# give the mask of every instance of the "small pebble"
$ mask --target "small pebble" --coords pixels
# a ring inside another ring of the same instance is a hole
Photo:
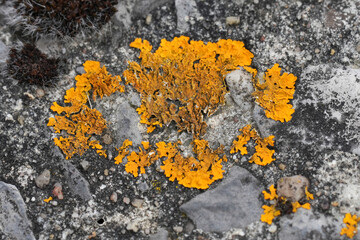
[[[35,182],[37,186],[37,187],[42,188],[49,184],[50,180],[50,171],[47,169],[45,169],[39,176],[35,178]]]
[[[106,144],[108,145],[112,143],[112,139],[110,134],[104,134],[106,135],[102,136],[102,141]]]
[[[319,54],[320,53],[320,49],[316,48],[315,51],[316,54]]]
[[[339,203],[335,201],[331,202],[331,204],[334,208],[335,207],[339,206]]]
[[[56,201],[50,201],[51,205],[56,206],[58,205],[58,202]]]
[[[285,171],[286,165],[282,163],[281,162],[278,166],[279,169],[283,171],[284,169]]]
[[[144,202],[144,200],[140,199],[134,199],[131,204],[135,207],[137,208],[141,208]]]
[[[130,199],[128,197],[124,197],[123,200],[123,201],[125,204],[129,204],[130,203]]]
[[[147,25],[150,25],[152,21],[152,16],[153,15],[149,14],[146,16],[146,20],[145,21]]]
[[[85,170],[85,171],[89,168],[90,164],[88,161],[84,160],[80,162],[81,167]]]
[[[332,50],[331,48],[330,55],[334,55],[336,51],[333,49]]]
[[[36,97],[38,98],[42,98],[45,94],[44,90],[40,88],[39,87],[36,91]]]
[[[27,92],[26,92],[23,94],[31,100],[34,100],[35,98],[31,93]]]
[[[109,170],[107,169],[104,170],[104,175],[107,176],[109,175]]]
[[[230,26],[235,25],[241,24],[240,23],[240,17],[230,16],[231,17],[227,17],[226,20],[226,25]]]
[[[24,125],[24,120],[25,120],[24,116],[20,115],[19,115],[17,119],[17,121],[18,121],[20,125]]]
[[[183,227],[179,226],[175,226],[174,228],[173,226],[173,230],[178,233],[181,233],[183,231]]]
[[[270,231],[268,232],[275,233],[277,230],[277,226],[273,224],[273,225],[270,226],[268,230]]]
[[[117,202],[117,197],[118,199],[117,194],[116,192],[113,192],[110,197],[110,200],[115,203]]]
[[[62,200],[64,197],[62,191],[62,185],[59,183],[55,183],[54,188],[52,192],[52,194],[60,200]]]

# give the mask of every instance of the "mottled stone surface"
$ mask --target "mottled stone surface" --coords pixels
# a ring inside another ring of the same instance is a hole
[[[18,239],[31,240],[35,238],[31,229],[31,222],[28,220],[26,212],[26,206],[17,188],[13,185],[5,183],[0,180],[0,232],[6,236],[6,239]]]
[[[263,189],[259,181],[246,170],[239,167],[233,167],[228,175],[219,186],[214,189],[201,194],[181,206],[180,209],[186,213],[188,217],[192,219],[196,225],[196,228],[211,232],[219,232],[226,231],[232,228],[243,228],[253,222],[258,220],[261,213],[261,203],[258,199],[259,195]]]

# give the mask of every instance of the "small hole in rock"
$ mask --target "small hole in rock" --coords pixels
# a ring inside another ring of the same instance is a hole
[[[106,221],[102,218],[97,221],[99,223],[97,224],[102,224]]]

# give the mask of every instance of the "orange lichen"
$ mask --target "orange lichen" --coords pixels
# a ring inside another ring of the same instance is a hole
[[[239,152],[243,155],[248,153],[247,149],[245,145],[251,140],[249,139],[254,139],[256,144],[255,149],[256,152],[253,154],[249,161],[251,163],[253,162],[258,165],[265,165],[269,164],[274,161],[273,155],[275,151],[268,148],[268,146],[274,146],[274,142],[273,140],[274,136],[270,136],[266,138],[261,138],[255,129],[251,129],[251,125],[246,125],[246,126],[238,130],[242,133],[238,136],[238,140],[234,140],[230,152],[232,154]]]
[[[305,189],[306,199],[309,200],[311,199],[312,201],[314,199],[313,194],[312,194],[308,192],[308,188],[306,185]]]
[[[102,99],[103,95],[107,96],[117,91],[122,92],[124,91],[124,87],[120,85],[121,80],[119,76],[112,77],[106,70],[105,65],[101,68],[99,62],[91,61],[87,61],[83,64],[86,73],[75,77],[76,83],[76,87],[66,91],[66,95],[64,97],[64,104],[67,106],[61,106],[55,102],[54,102],[50,109],[60,115],[50,118],[47,125],[53,127],[56,133],[66,133],[65,137],[54,138],[55,145],[59,147],[66,156],[66,160],[70,158],[75,154],[82,155],[88,148],[94,148],[100,156],[106,156],[105,150],[103,150],[98,140],[89,140],[94,135],[101,135],[106,126],[106,122],[102,115],[98,110],[90,108],[87,104],[90,91],[92,90],[92,95],[94,102],[98,94]]]
[[[222,147],[215,150],[210,149],[206,140],[195,139],[192,144],[194,153],[197,155],[197,159],[193,157],[183,157],[179,152],[177,148],[177,143],[168,143],[160,142],[156,144],[159,157],[163,157],[167,158],[163,161],[163,165],[161,168],[170,181],[178,180],[178,183],[186,187],[193,188],[204,189],[208,188],[211,183],[223,177],[222,161],[227,161],[225,154],[222,159],[218,156],[223,153]]]
[[[258,80],[255,84],[256,91],[253,94],[258,104],[265,109],[265,113],[266,117],[270,118],[277,121],[286,122],[290,121],[295,110],[293,109],[291,104],[289,104],[290,99],[293,99],[293,95],[295,91],[295,82],[297,79],[293,74],[285,73],[281,74],[281,69],[277,63],[272,68],[267,70],[262,83]]]
[[[276,202],[270,206],[264,205],[261,207],[264,209],[264,213],[261,216],[261,221],[266,223],[271,224],[274,218],[277,216],[288,213],[290,209],[294,214],[296,212],[298,208],[310,209],[311,208],[310,203],[307,203],[301,204],[298,202],[291,202],[285,198],[283,197],[279,197],[277,194],[276,189],[273,184],[269,188],[269,192],[265,191],[266,190],[262,191],[265,200],[273,200]],[[308,192],[306,187],[305,191],[307,196],[313,195]],[[288,209],[289,205],[292,207],[289,209]],[[285,209],[287,209],[289,210],[284,210]]]
[[[271,185],[269,188],[270,193],[269,193],[266,191],[265,190],[263,191],[262,192],[264,196],[264,199],[267,200],[273,200],[278,198],[278,195],[276,194],[276,190],[274,186],[275,185]]]
[[[278,211],[275,207],[275,205],[267,206],[268,205],[263,205],[262,207],[264,210],[264,214],[261,215],[261,221],[264,222],[265,222],[270,225],[275,217],[280,215],[281,213],[279,209]]]
[[[307,210],[311,209],[311,207],[310,203],[307,203],[301,204],[298,202],[292,202],[292,209],[293,207],[292,212],[293,212],[295,213],[299,207],[300,208],[309,209]]]
[[[132,141],[131,141],[127,139],[123,142],[123,143],[121,147],[120,148],[116,148],[116,149],[118,152],[118,156],[117,156],[114,158],[115,162],[115,164],[119,164],[122,163],[123,158],[130,153],[129,152],[128,150],[127,150],[129,146],[132,146]]]
[[[344,234],[348,237],[352,239],[357,233],[358,232],[357,228],[360,221],[360,217],[357,217],[357,215],[351,215],[350,213],[346,213],[344,218],[343,221],[346,225],[347,226],[341,229],[340,235],[344,235]]]
[[[50,196],[49,198],[42,200],[47,203],[48,203],[54,199]]]
[[[275,150],[271,150],[267,147],[270,146],[274,146],[274,142],[273,140],[274,136],[269,136],[269,137],[262,139],[261,137],[257,137],[255,141],[257,145],[255,147],[255,151],[256,151],[252,156],[249,161],[250,163],[254,162],[255,164],[264,166],[265,165],[269,164],[274,161],[276,159],[272,157],[275,152]]]
[[[139,145],[139,152],[132,151],[127,157],[127,162],[125,165],[125,171],[134,175],[134,177],[137,177],[140,170],[140,174],[144,174],[145,172],[145,167],[148,167],[158,159],[158,157],[156,153],[156,150],[153,150],[149,149],[149,142],[142,142],[142,149]]]
[[[131,84],[141,95],[141,105],[137,110],[141,117],[141,123],[148,125],[148,132],[152,132],[155,128],[175,122],[179,131],[187,131],[194,134],[195,138],[205,134],[206,124],[203,120],[204,116],[208,116],[214,113],[220,104],[224,104],[224,96],[227,91],[224,78],[227,73],[241,66],[250,66],[254,54],[245,49],[243,42],[230,40],[220,40],[216,43],[210,43],[205,44],[201,41],[189,41],[189,37],[181,36],[170,41],[162,40],[159,48],[152,54],[152,47],[149,42],[145,40],[137,39],[129,45],[132,47],[137,48],[141,51],[139,57],[141,60],[141,65],[136,62],[129,62],[129,67],[124,73],[127,83]],[[253,70],[249,67],[247,67],[248,71]]]

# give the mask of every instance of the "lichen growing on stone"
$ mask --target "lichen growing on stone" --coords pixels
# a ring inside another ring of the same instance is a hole
[[[240,151],[241,155],[245,155],[248,154],[247,147],[245,146],[252,138],[256,144],[255,148],[255,152],[249,160],[250,163],[254,163],[258,165],[262,165],[263,166],[269,164],[276,159],[272,157],[275,152],[276,151],[268,148],[274,146],[274,142],[273,140],[274,136],[270,136],[266,138],[261,138],[255,129],[251,129],[251,125],[246,125],[246,126],[238,130],[242,133],[238,137],[238,139],[233,141],[233,144],[230,151],[231,154],[234,154]]]
[[[86,73],[76,76],[76,87],[68,89],[64,98],[64,107],[54,102],[50,109],[59,115],[49,118],[48,126],[52,126],[56,132],[64,136],[54,138],[55,145],[59,147],[66,156],[66,160],[70,158],[75,154],[82,155],[87,149],[92,148],[96,149],[97,153],[100,155],[106,156],[105,150],[102,150],[103,146],[96,140],[90,139],[95,135],[101,135],[106,126],[106,122],[102,115],[99,111],[88,106],[90,91],[92,91],[92,98],[95,101],[98,94],[102,99],[103,95],[108,96],[116,91],[123,92],[125,88],[120,84],[121,80],[119,76],[111,76],[107,71],[105,66],[101,67],[99,62],[93,61],[86,61],[84,64],[84,69]]]
[[[159,142],[152,146],[147,142],[142,142],[142,147],[139,147],[139,152],[131,151],[126,150],[131,145],[129,140],[125,140],[122,146],[118,149],[119,154],[115,159],[116,163],[120,163],[125,156],[127,157],[127,162],[125,165],[125,170],[136,177],[140,174],[145,174],[145,168],[153,164],[156,160],[161,159],[163,164],[160,168],[164,171],[164,174],[168,177],[170,181],[178,180],[178,183],[186,187],[193,188],[204,189],[208,188],[211,183],[223,177],[222,161],[227,161],[226,157],[223,153],[222,147],[215,150],[210,149],[206,140],[199,140],[197,139],[193,141],[193,150],[197,157],[183,157],[177,146],[182,142],[172,143]],[[222,159],[219,155],[223,155]]]
[[[189,41],[189,37],[182,36],[169,41],[163,39],[159,47],[155,52],[151,52],[152,47],[148,41],[139,39],[139,38],[129,45],[140,50],[140,54],[141,64],[134,62],[129,62],[129,67],[124,73],[127,83],[131,84],[141,95],[141,105],[137,110],[141,117],[141,123],[148,125],[148,132],[152,132],[155,128],[175,122],[179,131],[186,131],[193,134],[196,137],[202,136],[206,130],[206,124],[204,120],[204,116],[209,116],[215,112],[219,105],[224,103],[224,96],[227,91],[224,78],[226,74],[240,66],[250,66],[253,56],[253,54],[245,48],[243,42],[230,40],[220,40],[216,43],[209,42],[206,44],[201,41]]]
[[[287,199],[283,197],[279,197],[275,188],[273,184],[269,188],[269,192],[265,191],[266,190],[262,191],[265,200],[269,200],[275,202],[269,206],[267,205],[263,205],[264,212],[261,216],[261,220],[262,222],[266,222],[268,224],[272,224],[273,219],[278,216],[293,213],[295,213],[299,208],[310,209],[311,207],[310,203],[307,202],[302,204],[297,201],[296,202],[292,202]],[[305,189],[306,195],[306,199],[308,200],[313,199],[313,195],[307,191],[307,186]]]
[[[346,213],[344,218],[343,221],[346,225],[347,226],[341,229],[340,235],[345,235],[351,239],[357,234],[358,230],[357,231],[358,224],[360,221],[360,217],[357,217],[357,215],[351,215],[350,213]]]
[[[263,79],[258,80],[255,84],[256,91],[253,94],[258,104],[265,109],[265,113],[266,117],[270,118],[277,121],[286,122],[291,121],[292,115],[295,111],[289,103],[293,97],[295,90],[295,82],[297,79],[293,74],[285,73],[281,74],[281,69],[277,63],[272,68],[267,70]]]

